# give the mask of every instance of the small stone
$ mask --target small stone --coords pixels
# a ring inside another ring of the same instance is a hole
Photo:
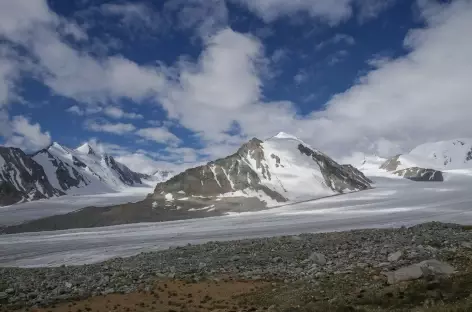
[[[236,255],[234,256],[233,256],[229,259],[234,262],[236,261],[239,261],[241,259],[240,256]]]
[[[72,287],[72,283],[68,282],[64,282],[66,283],[64,284],[67,289],[73,288]]]
[[[320,265],[325,265],[327,261],[325,256],[322,254],[318,252],[313,252],[309,258],[311,260],[317,264]]]
[[[283,261],[281,257],[274,257],[272,260],[273,263],[279,263]]]
[[[397,251],[397,252],[389,254],[387,259],[388,259],[389,262],[393,262],[397,261],[401,258],[403,254],[402,251]]]
[[[14,293],[14,289],[13,288],[9,288],[5,290],[5,293],[8,294],[13,294]]]
[[[0,292],[0,300],[3,300],[7,298],[8,296],[9,295],[5,292]]]
[[[315,273],[315,275],[316,278],[321,278],[325,276],[326,274],[323,272],[319,272]]]

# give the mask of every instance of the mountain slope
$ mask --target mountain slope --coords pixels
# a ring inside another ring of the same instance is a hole
[[[50,183],[42,167],[28,156],[21,149],[4,147],[0,147],[0,206],[9,205],[23,201],[40,199],[63,195],[64,193],[54,188]]]
[[[262,197],[280,202],[318,198],[326,196],[370,188],[370,182],[363,174],[353,167],[340,165],[326,155],[312,148],[297,138],[284,133],[279,133],[278,135],[264,142],[255,138],[246,143],[234,154],[198,167],[187,170],[156,186],[154,194],[155,198],[165,195],[171,198],[190,195],[199,196],[225,196]]]
[[[457,139],[455,140],[444,141],[422,144],[415,148],[410,153],[395,156],[386,161],[380,168],[389,171],[394,171],[413,167],[428,168],[438,170],[472,169],[472,139]]]
[[[118,191],[126,187],[138,185],[142,185],[141,175],[132,171],[124,165],[116,161],[113,157],[106,154],[102,155],[96,152],[87,144],[85,144],[75,150],[66,148],[55,142],[49,147],[34,154],[32,158],[44,168],[47,176],[53,186],[58,189],[69,194],[91,194]]]

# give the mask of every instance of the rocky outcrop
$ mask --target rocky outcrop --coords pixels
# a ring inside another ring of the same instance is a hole
[[[401,165],[400,158],[401,155],[397,155],[393,157],[384,162],[380,167],[380,169],[383,169],[391,172],[392,171],[396,171],[399,166]]]
[[[312,157],[315,162],[317,162],[320,167],[326,183],[332,189],[339,193],[343,193],[347,190],[351,191],[364,190],[370,188],[370,184],[372,181],[365,177],[365,175],[357,169],[350,165],[340,165],[327,156],[319,152],[313,150],[302,144],[298,144],[298,148],[300,152],[308,156]]]
[[[55,187],[65,192],[74,187],[77,188],[88,185],[91,182],[78,171],[79,168],[86,168],[86,165],[76,157],[72,155],[72,165],[64,161],[50,152],[51,146],[48,147],[33,154],[32,158],[40,164],[49,169],[47,174],[50,181],[57,181],[57,185]],[[50,176],[54,174],[54,177]]]
[[[64,193],[56,189],[50,184],[42,167],[20,149],[16,148],[0,147],[0,205],[9,205],[23,201],[40,199],[63,195]]]
[[[394,174],[405,178],[413,181],[430,182],[443,182],[444,180],[442,172],[432,169],[427,169],[415,167],[405,169],[396,171],[395,170]]]
[[[187,195],[210,196],[214,196],[235,191],[249,189],[263,192],[273,199],[282,202],[286,201],[285,197],[270,189],[261,183],[261,179],[257,173],[248,162],[248,158],[252,159],[256,164],[256,168],[260,169],[263,177],[271,178],[269,170],[262,162],[265,156],[261,145],[262,141],[258,139],[254,138],[242,146],[236,153],[224,158],[216,160],[205,165],[189,169],[156,186],[154,194],[176,193],[181,192]]]
[[[104,154],[104,159],[107,166],[111,168],[118,176],[121,181],[125,184],[131,186],[132,186],[136,184],[142,184],[141,178],[142,176],[141,174],[134,172],[124,165],[120,163],[116,162],[116,161],[112,156]]]

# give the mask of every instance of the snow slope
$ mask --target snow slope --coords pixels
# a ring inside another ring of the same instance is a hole
[[[319,163],[314,162],[311,157],[301,153],[298,149],[298,145],[303,142],[297,138],[282,132],[272,138],[265,141],[261,144],[265,157],[262,164],[267,166],[268,170],[271,175],[271,179],[265,178],[262,171],[257,165],[255,159],[248,157],[247,159],[254,171],[258,173],[263,185],[264,185],[284,196],[291,201],[304,200],[310,198],[318,198],[337,194],[337,192],[329,187],[326,183]]]
[[[420,145],[409,152],[409,153],[397,156],[389,160],[389,162],[398,162],[398,164],[390,166],[396,170],[405,169],[411,167],[415,167],[428,168],[438,170],[472,169],[472,139],[455,139],[457,140],[442,141],[424,144]]]
[[[36,233],[28,233],[0,236],[0,266],[53,266],[92,263],[118,256],[130,256],[141,252],[166,249],[172,246],[201,243],[210,241],[297,234],[311,232],[339,231],[360,228],[397,227],[408,226],[424,222],[436,221],[472,224],[472,191],[472,176],[451,173],[449,179],[443,183],[415,182],[403,179],[373,177],[377,188],[364,191],[295,204],[259,212],[236,214],[223,217],[143,224],[133,224],[98,228]]]

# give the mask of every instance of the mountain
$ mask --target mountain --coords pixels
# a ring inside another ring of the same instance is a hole
[[[408,153],[394,156],[382,164],[380,168],[389,171],[395,171],[415,167],[439,170],[472,169],[472,139],[457,139],[455,140],[443,141],[423,144],[418,146]]]
[[[70,149],[55,142],[49,146],[31,155],[26,154],[19,148],[0,147],[0,206],[13,204],[24,201],[41,199],[68,194],[73,195],[84,195],[117,192],[133,186],[153,186],[160,181],[153,177],[132,171],[126,166],[118,162],[110,155],[97,153],[91,146],[85,144],[76,149]]]
[[[49,181],[42,167],[28,156],[21,149],[5,147],[0,147],[0,206],[9,205],[24,201],[40,199],[63,195],[62,191],[54,188]]]
[[[176,174],[173,171],[169,170],[156,170],[151,176],[155,178],[156,178],[157,181],[162,182],[164,182]]]
[[[175,198],[184,197],[188,195],[210,197],[257,197],[268,203],[276,203],[317,198],[348,192],[364,190],[370,188],[370,181],[357,169],[349,165],[340,165],[326,155],[314,149],[294,136],[284,133],[279,134],[265,141],[255,138],[246,143],[234,154],[198,167],[187,170],[156,186],[153,197],[157,199],[163,196],[167,198]]]
[[[255,138],[240,147],[236,153],[201,166],[189,169],[172,177],[166,181],[157,184],[154,192],[141,202],[124,204],[107,207],[87,207],[71,213],[44,218],[5,228],[3,233],[12,233],[103,226],[144,222],[156,222],[219,216],[229,213],[255,211],[282,204],[369,189],[372,182],[357,169],[350,165],[341,165],[326,155],[294,137],[284,133],[264,141]]]
[[[50,182],[57,189],[69,194],[88,194],[118,191],[129,186],[142,185],[141,174],[134,172],[124,165],[118,162],[111,155],[97,153],[91,146],[85,144],[74,150],[63,146],[56,142],[46,148],[39,151],[32,155],[33,160],[43,167]]]

